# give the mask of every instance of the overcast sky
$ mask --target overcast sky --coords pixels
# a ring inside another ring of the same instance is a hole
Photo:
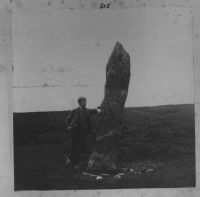
[[[57,10],[17,11],[13,13],[13,63],[14,67],[13,80],[13,108],[15,112],[67,110],[77,106],[77,101],[78,96],[86,96],[88,99],[88,107],[92,108],[98,106],[101,102],[104,96],[105,72],[106,63],[111,53],[116,41],[121,42],[126,51],[130,54],[131,60],[131,78],[126,106],[149,106],[171,104],[194,103],[193,58],[192,27],[189,9],[183,8],[131,8],[133,9],[99,10]]]

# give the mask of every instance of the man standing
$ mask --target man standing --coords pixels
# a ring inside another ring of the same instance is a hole
[[[87,152],[87,136],[91,134],[92,133],[91,120],[91,114],[96,113],[100,113],[101,111],[99,108],[95,109],[90,109],[86,108],[87,101],[85,97],[79,97],[78,101],[79,107],[71,111],[69,115],[67,117],[65,121],[67,128],[70,132],[71,133],[72,145],[72,151],[70,157],[67,162],[67,164],[71,161],[74,166],[75,169],[78,169],[79,167],[80,156],[82,152],[88,153]]]

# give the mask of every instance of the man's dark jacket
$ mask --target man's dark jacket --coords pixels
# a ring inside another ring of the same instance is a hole
[[[97,110],[95,109],[91,109],[85,108],[84,111],[85,109],[85,114],[86,118],[85,116],[86,123],[85,121],[86,128],[82,128],[81,123],[80,125],[80,120],[81,110],[84,110],[80,108],[82,107],[79,107],[75,109],[70,112],[65,121],[65,123],[68,129],[70,126],[72,131],[75,129],[85,129],[87,130],[87,134],[90,134],[92,130],[91,121],[91,114],[96,113],[97,113]]]

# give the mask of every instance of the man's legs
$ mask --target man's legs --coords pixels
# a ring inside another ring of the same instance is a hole
[[[74,166],[74,167],[78,165],[80,161],[80,158],[81,154],[85,154],[83,155],[82,155],[85,159],[83,160],[87,159],[85,158],[86,156],[88,157],[89,152],[87,148],[88,148],[87,145],[87,137],[85,131],[80,129],[76,129],[71,132],[72,148],[70,158],[71,162]]]
[[[80,151],[79,152],[80,135],[78,130],[74,130],[72,133],[72,149],[71,160],[73,165],[77,165],[79,163]]]
[[[87,137],[85,133],[84,134],[84,130],[81,134],[80,144],[80,148],[79,146],[81,153],[86,153],[87,151]]]
[[[81,159],[83,163],[84,166],[88,161],[89,157],[89,149],[87,136],[85,131],[82,131],[81,135],[80,144],[80,153]]]

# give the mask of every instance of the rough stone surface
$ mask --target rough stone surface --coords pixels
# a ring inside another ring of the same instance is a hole
[[[110,169],[114,170],[117,166],[117,156],[118,138],[120,134],[120,128],[124,106],[127,97],[130,75],[130,57],[128,53],[124,49],[122,45],[118,41],[114,47],[113,51],[108,61],[106,68],[106,82],[105,87],[104,98],[100,106],[102,110],[101,114],[100,114],[96,129],[95,128],[93,139],[94,137],[92,152],[91,156],[89,160],[88,167],[90,169]]]

